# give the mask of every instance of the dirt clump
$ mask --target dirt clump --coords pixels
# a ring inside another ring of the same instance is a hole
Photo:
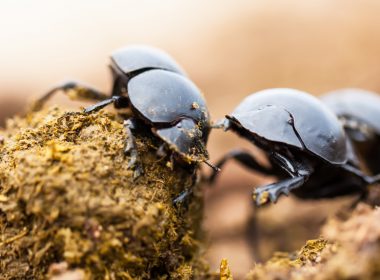
[[[137,178],[127,166],[129,158],[123,152],[127,135],[123,126],[123,120],[115,114],[102,111],[96,113],[66,112],[58,108],[51,108],[27,116],[8,120],[6,128],[0,132],[0,261],[1,279],[209,279],[208,269],[202,257],[202,231],[200,226],[202,218],[202,193],[196,185],[193,194],[187,202],[179,206],[173,205],[172,200],[184,190],[192,187],[194,178],[192,168],[169,164],[171,158],[158,156],[156,152],[161,143],[149,133],[138,133],[136,140],[144,174]]]
[[[320,239],[312,240],[307,241],[306,245],[299,251],[294,253],[277,253],[270,260],[263,264],[257,264],[246,278],[250,280],[257,279],[307,279],[316,280],[339,279],[380,279],[380,209],[372,207],[363,203],[358,205],[353,212],[343,216],[329,219],[327,223],[323,226]]]

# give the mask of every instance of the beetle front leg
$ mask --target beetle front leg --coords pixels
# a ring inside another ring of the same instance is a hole
[[[89,86],[79,82],[73,81],[68,81],[51,89],[51,90],[46,93],[36,101],[33,103],[31,110],[36,111],[40,110],[48,100],[54,96],[58,91],[61,91],[68,95],[71,99],[78,100],[82,99],[83,100],[95,100],[99,101],[104,100],[109,98],[107,95]]]
[[[291,157],[288,157],[276,152],[271,155],[271,160],[278,164],[282,168],[292,177],[281,181],[264,186],[256,188],[253,193],[253,198],[255,202],[256,206],[260,206],[270,201],[274,203],[277,201],[280,196],[284,194],[287,195],[293,190],[300,187],[307,181],[309,177],[313,172],[313,168],[308,162],[304,161],[300,162]]]
[[[274,175],[275,171],[271,168],[261,165],[251,153],[245,150],[240,149],[236,149],[229,152],[225,155],[217,162],[215,166],[218,168],[222,168],[226,162],[232,159],[236,160],[237,162],[245,167],[259,172],[266,175]],[[213,183],[219,173],[217,170],[214,170],[208,180],[211,183]]]
[[[224,129],[225,131],[228,130],[229,126],[229,120],[225,118],[223,119],[217,120],[217,121],[211,124],[211,128],[214,129]]]
[[[178,205],[182,203],[186,200],[188,196],[192,194],[192,189],[187,189],[189,190],[186,190],[182,192],[174,199],[173,198],[173,203],[174,205]]]
[[[90,113],[98,111],[102,109],[111,104],[114,104],[116,108],[126,108],[129,106],[129,102],[127,97],[121,96],[113,96],[110,98],[108,98],[97,103],[86,108],[85,107],[84,113]]]
[[[165,144],[161,144],[157,150],[156,153],[157,156],[162,158],[167,156],[167,154]]]
[[[143,170],[140,162],[139,161],[139,157],[135,140],[135,138],[132,131],[136,129],[136,124],[135,120],[131,118],[132,119],[125,120],[124,122],[124,126],[128,135],[126,141],[125,149],[124,150],[124,154],[129,155],[130,159],[128,163],[128,169],[133,168],[135,169],[134,178],[136,178],[140,176],[143,172]]]
[[[174,201],[172,201],[174,205],[179,206],[179,205],[184,203],[189,197],[189,196],[193,194],[193,188],[195,184],[196,186],[199,177],[196,169],[194,169],[192,176],[192,183],[190,188],[186,189],[180,193],[177,197],[172,200]]]
[[[380,182],[380,174],[374,175],[367,175],[357,168],[349,164],[345,164],[341,166],[343,167],[342,168],[351,173],[354,174],[363,181],[363,183],[367,185],[376,184]]]
[[[291,178],[264,186],[256,188],[253,193],[253,198],[255,202],[256,206],[260,206],[270,201],[274,203],[277,202],[278,198],[284,193],[287,197],[291,191],[297,188],[302,186],[307,180],[307,176],[301,176],[297,177]]]

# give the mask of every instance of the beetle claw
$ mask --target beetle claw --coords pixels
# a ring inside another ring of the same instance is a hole
[[[306,176],[297,177],[291,178],[275,183],[260,187],[254,190],[253,196],[255,201],[256,205],[259,206],[263,205],[269,202],[269,199],[272,203],[276,203],[279,197],[283,194],[287,196],[289,195],[290,191],[301,186],[306,180]]]
[[[173,200],[173,204],[178,205],[184,202],[187,197],[188,197],[192,192],[191,188],[190,190],[186,190],[182,192]]]
[[[133,178],[135,179],[141,176],[144,172],[142,167],[138,160],[137,151],[132,151],[134,150],[130,151],[132,153],[130,160],[129,160],[127,165],[127,169],[134,169],[134,174]]]
[[[144,172],[141,165],[139,164],[138,163],[135,167],[134,173],[133,175],[133,179],[136,179],[141,176]]]
[[[254,191],[253,195],[253,199],[255,203],[255,206],[259,207],[265,204],[267,204],[270,198],[269,197],[269,193],[265,191],[264,192],[260,192]]]
[[[216,129],[221,129],[228,130],[226,129],[228,126],[228,120],[224,118],[219,120],[218,120],[214,122],[211,126],[211,128]]]

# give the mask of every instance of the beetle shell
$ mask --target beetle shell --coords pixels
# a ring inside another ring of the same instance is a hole
[[[302,144],[295,133],[289,133],[289,129],[292,129],[289,124],[291,120],[290,114],[281,107],[272,106],[268,106],[259,110],[255,110],[246,112],[237,113],[233,113],[232,116],[227,116],[230,120],[234,122],[238,122],[241,126],[251,132],[261,136],[265,135],[265,139],[276,142],[285,142],[290,145],[302,149],[303,145]],[[272,125],[276,122],[276,126]],[[267,129],[270,127],[272,129]]]
[[[208,126],[209,115],[205,101],[199,89],[188,79],[182,76],[172,72],[161,70],[151,70],[140,74],[130,80],[128,84],[128,95],[132,106],[147,120],[153,124],[173,124],[184,118],[188,118],[193,119],[197,124],[199,121],[201,126]]]
[[[123,73],[127,75],[133,72],[151,69],[163,69],[169,71],[175,72],[182,75],[186,75],[184,71],[176,62],[173,58],[163,51],[152,47],[140,45],[131,46],[117,50],[110,56],[113,62]]]
[[[347,150],[345,133],[337,117],[320,101],[316,98],[304,92],[292,89],[280,88],[265,90],[252,94],[245,98],[232,114],[226,117],[232,121],[238,121],[242,127],[246,129],[250,132],[270,141],[286,144],[301,149],[308,151],[333,164],[344,164],[347,160]]]
[[[360,122],[367,124],[374,129],[377,134],[380,134],[380,96],[376,93],[364,90],[352,88],[343,89],[330,92],[321,97],[321,100],[326,104],[333,110],[336,115],[340,117],[344,117],[353,118]]]

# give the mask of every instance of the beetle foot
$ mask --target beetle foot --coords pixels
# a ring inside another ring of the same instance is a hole
[[[255,189],[253,193],[253,198],[257,207],[265,204],[269,202],[276,203],[278,199],[281,195],[289,195],[290,191],[303,185],[307,179],[307,176],[301,176],[297,177],[291,178],[285,180],[264,186]]]
[[[140,164],[136,164],[138,165],[135,165],[134,170],[133,178],[136,179],[141,176],[144,172],[142,166]]]
[[[127,135],[124,152],[125,155],[130,157],[127,167],[129,169],[134,169],[134,178],[138,177],[144,173],[138,153],[137,147],[134,136],[133,135],[132,130],[134,130],[136,126],[134,121],[133,119],[129,119],[124,121],[124,126],[126,130],[127,134]]]
[[[276,203],[278,199],[281,194],[285,194],[287,197],[289,194],[289,190],[285,188],[284,189],[272,188],[274,184],[258,188],[254,191],[253,195],[253,199],[255,202],[256,206],[261,206],[266,204],[270,202],[275,203]]]
[[[143,170],[142,166],[140,162],[137,150],[133,145],[129,145],[130,142],[127,142],[127,146],[124,151],[124,153],[126,156],[130,156],[127,166],[128,169],[134,169],[134,178],[136,178],[140,176],[144,173]]]
[[[137,152],[132,150],[133,151],[127,152],[126,150],[125,154],[130,156],[130,160],[128,161],[127,168],[129,169],[133,169],[134,171],[134,179],[135,179],[141,176],[144,172],[141,164],[138,157]]]
[[[167,153],[165,149],[165,144],[163,144],[157,149],[156,154],[158,157],[162,157],[162,158],[167,156]]]
[[[188,197],[192,192],[191,188],[190,190],[186,190],[182,192],[174,199],[173,198],[173,203],[174,205],[178,205],[184,202],[187,197]]]
[[[258,192],[255,190],[252,195],[253,200],[255,204],[255,206],[261,206],[268,203],[269,201],[269,193],[265,191],[266,192]]]

